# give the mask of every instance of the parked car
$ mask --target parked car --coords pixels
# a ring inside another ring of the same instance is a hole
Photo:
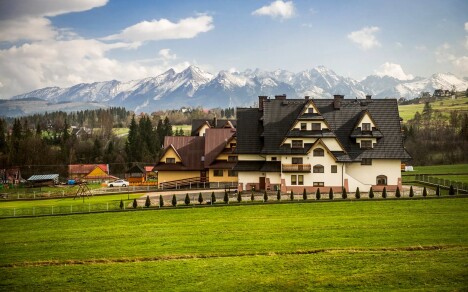
[[[108,187],[125,187],[129,186],[129,182],[121,179],[117,180],[116,180],[112,182],[108,183]]]

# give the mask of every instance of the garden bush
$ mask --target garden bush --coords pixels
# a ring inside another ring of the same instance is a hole
[[[440,187],[441,186],[437,185],[436,192],[436,196],[439,197],[441,195],[440,191]]]
[[[151,205],[151,203],[149,195],[148,194],[145,202],[145,207],[149,208]]]
[[[423,197],[425,197],[427,196],[427,190],[425,185],[423,189],[423,195],[422,193]]]
[[[294,192],[291,190],[290,196],[290,200],[293,201],[294,199]]]
[[[453,196],[454,194],[455,196],[455,190],[452,184],[451,183],[449,190],[449,195]]]
[[[307,200],[308,199],[306,190],[304,187],[303,192],[303,200]]]
[[[237,200],[240,204],[242,200],[242,197],[241,192],[238,192],[237,195]]]
[[[414,191],[412,186],[410,186],[409,197],[414,197]]]
[[[369,191],[369,198],[374,198],[374,193],[372,187],[371,187]]]
[[[160,195],[159,198],[159,206],[162,207],[164,206],[164,201],[162,195]]]
[[[346,188],[343,188],[342,191],[342,197],[343,199],[347,199],[347,193]]]
[[[267,202],[268,200],[268,196],[267,191],[265,191],[263,197],[264,202]]]
[[[223,201],[224,199],[224,201],[227,205],[229,202],[229,196],[227,191],[225,191]]]
[[[134,199],[133,204],[133,208],[137,208],[138,204],[136,199]]]
[[[185,205],[190,205],[190,198],[188,193],[187,193],[184,200]]]
[[[382,198],[387,198],[387,191],[385,186],[382,192]]]
[[[319,187],[316,191],[316,200],[320,200],[321,196],[320,189]]]
[[[175,194],[174,193],[172,200],[172,206],[175,206],[173,207],[177,206],[177,199]]]
[[[358,186],[355,193],[355,198],[358,199],[360,199],[360,191]]]
[[[334,193],[332,188],[330,188],[329,193],[329,199],[332,200],[333,200],[334,196]]]
[[[280,201],[281,199],[281,193],[279,189],[277,191],[277,200]]]
[[[124,204],[122,198],[119,206],[121,210],[122,208],[123,210]]]
[[[214,191],[213,191],[211,195],[211,201],[213,205],[216,201],[216,197]]]
[[[255,199],[254,193],[252,191],[251,196],[251,201],[253,202]]]
[[[202,204],[204,200],[202,193],[200,191],[198,198],[199,205],[200,204]]]
[[[397,187],[395,195],[396,198],[400,198],[401,196],[400,190],[399,187]]]

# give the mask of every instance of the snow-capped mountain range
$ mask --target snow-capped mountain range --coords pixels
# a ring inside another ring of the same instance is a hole
[[[372,75],[360,81],[338,75],[334,71],[322,66],[296,73],[284,70],[264,71],[259,69],[240,72],[221,71],[216,75],[206,72],[195,66],[189,66],[183,71],[178,73],[171,69],[160,75],[132,81],[122,82],[116,80],[86,84],[79,84],[68,88],[48,87],[12,97],[12,99],[39,98],[53,103],[74,102],[90,102],[104,104],[110,106],[123,106],[130,110],[138,112],[150,112],[160,109],[175,109],[185,106],[201,106],[205,108],[245,106],[251,106],[257,99],[257,95],[270,95],[285,94],[292,99],[307,96],[314,98],[330,98],[335,94],[343,94],[347,98],[363,98],[368,94],[372,94],[374,98],[398,98],[403,97],[410,99],[417,97],[422,92],[432,92],[436,89],[459,90],[467,90],[468,82],[450,73],[437,73],[427,78],[417,77],[412,80],[400,80],[393,77]]]

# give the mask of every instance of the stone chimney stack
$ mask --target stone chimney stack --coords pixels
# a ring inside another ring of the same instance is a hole
[[[305,96],[304,98],[305,100],[309,100],[310,98],[310,96]]]
[[[286,94],[281,94],[283,95],[275,95],[275,99],[278,100],[286,100]]]
[[[258,96],[258,107],[259,111],[263,111],[264,106],[264,102],[266,101],[268,97],[266,96]]]
[[[366,100],[371,100],[372,96],[373,95],[366,95]]]
[[[341,108],[341,104],[344,98],[344,95],[334,95],[334,109],[339,110]]]

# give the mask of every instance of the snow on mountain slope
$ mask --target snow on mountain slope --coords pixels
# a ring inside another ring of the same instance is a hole
[[[190,66],[178,73],[171,69],[157,76],[124,82],[114,80],[105,82],[98,82],[87,84],[80,84],[67,88],[51,87],[40,89],[14,97],[11,99],[40,98],[50,102],[88,102],[103,103],[109,106],[123,106],[131,110],[148,112],[159,109],[170,109],[185,106],[221,107],[230,106],[251,106],[257,99],[258,95],[270,95],[285,94],[290,98],[300,98],[307,95],[313,98],[331,98],[335,94],[343,94],[347,98],[364,98],[366,94],[372,94],[374,98],[397,98],[402,97],[415,98],[423,91],[432,92],[436,89],[461,90],[468,88],[468,80],[463,80],[450,73],[432,75],[428,78],[417,77],[412,80],[401,80],[388,76],[380,76],[372,75],[359,82],[353,79],[341,76],[332,70],[322,66],[296,73],[283,70],[266,71],[258,69],[239,72],[220,71],[215,76],[195,66]]]

